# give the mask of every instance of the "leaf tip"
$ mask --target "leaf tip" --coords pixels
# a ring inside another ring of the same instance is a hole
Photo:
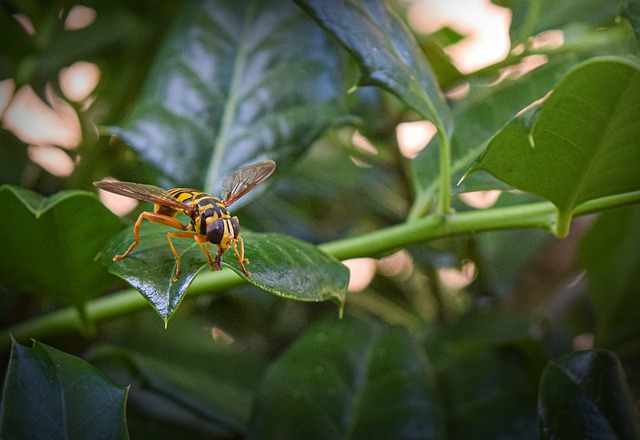
[[[461,177],[456,184],[456,186],[460,186],[465,179],[472,173],[475,171],[476,171],[473,163]]]

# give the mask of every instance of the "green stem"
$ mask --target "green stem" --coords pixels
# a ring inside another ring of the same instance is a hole
[[[421,242],[439,238],[483,231],[522,228],[541,228],[552,230],[556,219],[557,209],[549,201],[530,204],[500,208],[462,212],[444,216],[434,215],[356,236],[325,243],[319,246],[324,251],[341,260],[360,257],[371,257],[400,248],[412,243]],[[45,338],[80,330],[81,321],[75,307],[68,307],[3,329],[0,334],[0,353],[11,346],[11,334],[17,341],[24,341],[30,338]],[[133,288],[115,294],[90,301],[86,307],[86,318],[96,323],[122,315],[147,306],[147,301]],[[188,295],[200,295],[234,286],[244,281],[228,268],[218,272],[206,272],[199,275],[188,290]],[[574,212],[574,217],[630,204],[640,203],[640,191],[597,199],[580,205]]]
[[[80,331],[84,336],[91,337],[95,335],[96,329],[95,322],[88,316],[87,311],[87,305],[86,303],[76,307],[77,315],[78,313]]]
[[[482,153],[486,147],[486,143],[482,143],[467,152],[464,156],[452,163],[450,158],[447,162],[451,162],[450,166],[446,168],[446,172],[449,173],[449,177],[444,178],[441,174],[439,180],[435,179],[426,187],[417,191],[417,195],[412,205],[407,217],[408,222],[414,221],[426,215],[430,208],[434,200],[434,195],[441,185],[446,180],[450,183],[452,176],[469,166],[476,157]],[[446,151],[450,154],[451,148],[451,138],[446,138],[449,145]],[[447,192],[449,200],[451,199],[450,188]],[[442,191],[440,194],[441,198],[444,197]]]
[[[503,208],[496,208],[487,210],[463,212],[445,216],[433,215],[412,222],[408,222],[378,230],[362,235],[346,238],[323,244],[319,246],[322,250],[341,260],[345,259],[377,255],[417,242],[481,231],[518,228],[550,228],[555,218],[555,207],[548,201],[539,203]]]
[[[433,195],[431,191],[425,189],[418,191],[416,198],[415,198],[407,216],[407,221],[412,222],[424,216],[429,210],[432,204],[433,199]]]
[[[440,150],[440,165],[439,169],[440,173],[440,201],[438,209],[438,213],[442,215],[446,215],[450,213],[451,209],[451,138],[444,129],[439,129],[438,134]]]

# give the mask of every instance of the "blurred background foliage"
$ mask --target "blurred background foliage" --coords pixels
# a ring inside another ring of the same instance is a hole
[[[245,285],[186,300],[166,331],[151,307],[100,324],[90,339],[74,333],[43,338],[46,343],[86,359],[116,384],[131,385],[126,409],[132,438],[235,438],[279,435],[278,424],[286,414],[305,419],[310,431],[296,434],[330,433],[331,423],[298,411],[290,390],[317,398],[315,410],[334,421],[353,411],[376,420],[375,407],[388,408],[389,424],[400,439],[406,434],[402,420],[418,420],[428,413],[431,424],[414,428],[427,438],[539,438],[538,400],[540,379],[548,362],[579,349],[610,349],[619,357],[634,403],[640,394],[640,232],[640,208],[634,206],[574,219],[570,235],[561,241],[545,231],[530,229],[481,232],[412,245],[389,254],[348,262],[353,274],[344,317],[340,322],[333,304],[286,301]],[[0,113],[0,181],[49,196],[68,189],[93,191],[92,182],[107,177],[161,185],[202,184],[215,194],[220,182],[205,181],[212,173],[191,166],[211,160],[187,139],[175,150],[163,131],[165,127],[206,137],[209,123],[222,127],[217,108],[228,106],[231,97],[193,91],[206,109],[187,108],[165,115],[174,97],[156,101],[156,90],[187,92],[177,81],[212,66],[198,63],[198,33],[190,2],[64,1],[3,1],[0,13]],[[287,67],[271,73],[286,99],[251,94],[256,103],[277,100],[278,112],[300,111],[299,133],[242,149],[230,134],[218,169],[230,171],[241,163],[267,157],[282,159],[273,182],[249,203],[234,211],[249,230],[279,232],[316,244],[366,233],[405,221],[417,194],[428,194],[437,174],[437,147],[429,144],[428,123],[396,97],[374,86],[352,89],[359,79],[359,64],[294,5],[274,1],[273,14],[286,10],[292,20],[282,20],[283,39],[267,34],[248,47],[277,58],[282,48],[299,44],[297,56],[311,50],[299,41],[289,41],[289,26],[314,30],[323,47],[306,61],[326,64],[316,78],[314,67],[298,71],[300,59],[280,60]],[[390,4],[425,54],[458,124],[453,139],[453,150],[475,151],[513,115],[546,93],[570,66],[598,55],[638,56],[637,1],[497,1],[484,5],[498,17],[506,17],[508,41],[488,40],[489,59],[474,62],[476,31],[446,16],[466,16],[449,2],[423,1]],[[354,396],[335,387],[343,380],[317,369],[327,359],[356,368],[367,359],[384,371],[406,371],[406,376],[378,382],[356,371],[354,377],[365,382],[362,407],[332,407]],[[0,289],[0,325],[4,328],[59,309],[63,304],[51,298],[26,295],[4,282]],[[465,192],[452,199],[457,212],[540,201],[536,196],[514,192],[493,180],[478,180],[458,191],[493,188],[490,192]],[[75,98],[65,76],[73,68],[99,73],[88,92]],[[139,205],[122,214],[129,224],[147,207]],[[152,157],[151,151],[163,142],[173,156]],[[238,47],[205,48],[236,58]],[[391,360],[370,361],[378,353],[403,351]],[[364,436],[371,425],[361,419],[352,430]],[[328,354],[315,364],[307,358],[326,348]],[[190,72],[173,61],[193,57]],[[220,86],[232,90],[233,71]],[[424,387],[414,396],[406,391],[417,383]],[[306,90],[313,79],[327,88]],[[493,118],[502,105],[511,113]],[[407,411],[408,403],[430,411]],[[73,223],[93,222],[81,214]],[[31,105],[18,101],[29,94]],[[4,351],[1,365],[7,365],[8,353]],[[157,138],[144,135],[149,126]],[[262,140],[260,131],[248,137]],[[397,415],[392,405],[406,409]]]

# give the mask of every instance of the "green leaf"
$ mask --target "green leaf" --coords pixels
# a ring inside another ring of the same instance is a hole
[[[250,283],[261,289],[278,296],[301,301],[316,301],[333,300],[343,307],[349,278],[349,270],[338,261],[305,242],[283,235],[242,232],[245,248],[245,256],[252,262],[246,266],[252,275],[248,278],[240,268],[237,257],[230,248],[223,256],[222,263],[232,269]],[[181,271],[177,282],[172,281],[176,266],[176,261],[169,247],[166,233],[172,229],[156,224],[143,224],[140,243],[127,258],[114,262],[111,257],[124,253],[134,239],[131,229],[125,231],[113,240],[104,252],[103,260],[109,265],[109,271],[124,279],[141,292],[167,323],[182,300],[189,285],[200,270],[209,267],[206,258],[194,240],[175,239],[174,244],[181,257]],[[217,246],[206,243],[206,247],[214,256],[217,251]]]
[[[637,412],[625,380],[625,374],[619,360],[612,352],[601,350],[592,350],[572,353],[550,363],[544,371],[540,384],[538,410],[543,439],[589,438],[602,438],[635,439],[640,438],[640,426]]]
[[[514,118],[492,139],[484,152],[466,173],[483,170],[518,189],[544,197],[554,203],[558,209],[558,217],[554,232],[559,236],[566,236],[573,211],[578,205],[597,198],[640,190],[638,171],[640,167],[640,108],[640,67],[624,58],[595,58],[581,64],[565,75],[553,92],[540,107],[533,108]]]
[[[640,328],[637,324],[637,318],[640,314],[640,279],[638,275],[640,271],[640,229],[640,206],[635,206],[602,213],[581,243],[580,253],[588,281],[588,295],[593,305],[597,320],[596,345],[602,347],[608,347],[618,352],[638,349],[638,343],[640,336]]]
[[[125,414],[127,388],[118,387],[109,382],[101,373],[85,361],[35,341],[31,349],[14,342],[4,385],[0,413],[0,438],[55,438],[74,439],[101,438],[124,439],[128,438]]]
[[[418,344],[405,328],[378,325],[349,316],[342,320],[330,319],[322,322],[309,330],[268,369],[256,400],[255,409],[249,428],[248,439],[267,439],[295,438],[304,439],[341,439],[356,438],[379,439],[417,439],[442,438],[442,420],[437,409],[438,396],[433,387],[428,367]]]
[[[158,55],[139,101],[121,127],[112,127],[111,131],[127,141],[143,160],[158,171],[167,185],[200,188],[211,194],[217,194],[224,177],[242,165],[260,158],[274,159],[281,169],[287,169],[327,127],[341,120],[343,111],[339,103],[340,77],[335,45],[294,5],[284,0],[230,2],[215,0],[187,1]]]
[[[432,122],[443,131],[450,132],[452,125],[449,109],[441,93],[434,75],[424,55],[410,32],[391,9],[381,0],[327,0],[323,1],[307,0],[295,0],[309,15],[341,43],[357,60],[363,72],[363,76],[360,81],[360,85],[376,85],[392,93],[421,115]]]
[[[96,258],[112,236],[124,227],[122,221],[105,207],[93,193],[74,191],[61,192],[47,199],[27,190],[5,185],[0,188],[0,206],[10,214],[5,217],[3,226],[0,230],[0,241],[4,249],[0,255],[0,285],[11,290],[32,294],[79,306],[89,299],[116,287],[119,281],[106,271]]]
[[[491,137],[523,108],[546,95],[573,63],[563,61],[544,65],[516,79],[505,79],[496,84],[487,84],[486,80],[472,83],[468,97],[454,108],[455,128],[452,138],[452,182],[458,182],[475,158],[482,152]],[[411,163],[411,172],[415,190],[426,207],[436,197],[439,186],[439,175],[440,151],[438,138],[434,137]],[[486,173],[479,173],[468,177],[452,190],[457,193],[491,189],[505,189],[506,185]]]

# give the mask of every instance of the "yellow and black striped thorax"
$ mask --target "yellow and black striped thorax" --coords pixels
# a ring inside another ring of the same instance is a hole
[[[223,202],[219,199],[203,192],[194,189],[182,188],[174,188],[166,192],[181,203],[191,207],[197,207],[197,211],[190,213],[185,211],[186,215],[190,216],[191,220],[191,224],[194,232],[207,237],[207,240],[224,248],[228,247],[230,238],[237,238],[239,234],[239,226],[236,218],[231,218]],[[175,216],[178,212],[174,209],[166,206],[162,206],[157,209],[157,212],[167,215]]]

